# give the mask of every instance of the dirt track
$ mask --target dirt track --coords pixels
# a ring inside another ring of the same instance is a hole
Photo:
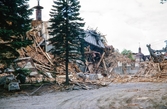
[[[24,96],[14,97],[4,98],[0,99],[0,109],[167,109],[167,83],[135,83],[113,84],[113,83],[108,86],[103,88],[91,90],[79,90],[67,92],[57,92],[49,93],[38,96]]]

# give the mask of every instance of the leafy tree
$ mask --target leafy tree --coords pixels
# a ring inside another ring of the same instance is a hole
[[[30,44],[31,44],[31,42],[30,40],[26,40],[25,35],[25,34],[30,28],[30,24],[31,20],[28,16],[32,14],[32,10],[27,9],[29,8],[28,3],[27,5],[28,0],[1,0],[0,3],[0,64],[6,65],[4,66],[7,67],[13,62],[13,60],[19,57],[19,54],[17,50]]]
[[[128,50],[124,49],[121,53],[121,54],[126,56],[132,60],[134,60],[132,55],[132,51],[130,50]]]
[[[81,6],[79,4],[81,3],[77,0],[55,0],[57,1],[52,1],[54,2],[53,9],[51,9],[50,16],[51,17],[49,22],[51,23],[50,27],[47,29],[51,29],[50,30],[49,34],[54,37],[50,39],[49,38],[50,43],[55,47],[50,51],[56,56],[54,57],[58,57],[57,61],[58,60],[66,63],[66,84],[69,84],[68,73],[68,64],[69,60],[81,59],[82,57],[81,55],[83,51],[83,46],[81,42],[83,41],[84,33],[84,29],[83,31],[82,26],[83,28],[85,23],[82,23],[83,19],[80,17],[78,16],[80,15],[79,10]]]

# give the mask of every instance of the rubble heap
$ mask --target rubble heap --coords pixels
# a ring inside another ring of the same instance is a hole
[[[120,53],[116,51],[112,45],[107,45],[104,40],[105,36],[100,33],[96,31],[91,30],[87,30],[85,39],[85,62],[78,60],[74,61],[70,61],[68,66],[69,66],[68,70],[69,74],[70,83],[74,84],[80,87],[86,89],[90,89],[84,83],[88,83],[105,86],[112,82],[146,82],[163,81],[167,82],[167,66],[166,68],[167,62],[165,61],[159,63],[155,63],[152,61],[141,62],[137,62],[133,61],[125,56],[121,55]],[[32,21],[32,29],[26,33],[28,39],[32,40],[33,44],[19,50],[18,51],[20,54],[20,58],[15,60],[16,65],[21,68],[27,68],[31,70],[31,72],[26,82],[56,81],[59,85],[65,82],[66,74],[65,67],[65,63],[59,63],[58,60],[54,59],[52,55],[47,52],[47,41],[48,33],[47,28],[48,22],[36,21]],[[136,68],[135,73],[128,72],[131,71]],[[136,66],[137,63],[137,68]]]
[[[167,66],[166,68],[167,63],[166,61],[159,63],[155,63],[152,61],[147,61],[145,62],[140,62],[139,64],[139,68],[138,72],[132,75],[123,75],[116,77],[118,78],[113,79],[113,82],[167,82]]]
[[[96,84],[106,85],[106,83],[109,83],[113,81],[112,79],[119,76],[118,75],[118,74],[113,71],[114,68],[118,66],[118,62],[123,63],[130,64],[133,62],[128,58],[127,58],[114,50],[114,47],[111,45],[107,45],[103,40],[103,43],[100,37],[104,40],[105,38],[105,36],[95,30],[95,32],[91,29],[86,31],[85,46],[85,62],[78,61],[69,63],[69,69],[68,67],[69,77],[71,82],[77,84],[81,83],[90,82]],[[48,33],[46,27],[47,29],[47,22],[36,21],[32,21],[32,28],[31,30],[27,32],[27,38],[34,41],[33,45],[27,46],[26,48],[22,48],[19,50],[20,56],[21,54],[20,59],[16,60],[17,65],[22,68],[29,68],[27,64],[31,64],[31,70],[33,71],[30,75],[31,80],[29,80],[29,82],[39,80],[37,81],[42,81],[44,76],[46,77],[48,81],[53,80],[53,75],[56,75],[56,78],[54,78],[58,84],[62,84],[65,80],[65,64],[63,63],[57,63],[55,59],[53,65],[53,60],[52,55],[47,53],[46,48],[46,37]],[[43,76],[39,76],[37,72],[37,71],[41,71],[43,72]],[[55,71],[49,75],[47,74],[52,71]],[[125,70],[127,69],[122,69]],[[35,74],[35,79],[34,77]],[[31,79],[34,78],[33,80]]]
[[[41,74],[42,74],[42,78],[44,76],[46,76],[46,78],[49,78],[48,73],[48,72],[54,71],[53,56],[47,52],[46,51],[46,35],[48,34],[47,27],[47,22],[37,21],[32,21],[32,29],[27,32],[26,34],[26,38],[33,41],[33,44],[19,50],[18,51],[20,54],[20,58],[15,60],[15,62],[19,68],[26,68],[31,70],[30,76],[31,78],[36,77],[34,78],[41,77]],[[40,72],[41,73],[39,76],[39,70]],[[42,81],[42,80],[43,79],[39,80]],[[37,80],[36,78],[35,81]],[[29,81],[30,83],[30,80]]]

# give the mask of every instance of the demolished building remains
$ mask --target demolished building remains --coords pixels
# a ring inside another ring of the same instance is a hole
[[[84,51],[85,62],[77,60],[74,62],[69,62],[69,74],[70,82],[81,87],[85,89],[90,89],[83,83],[89,83],[96,84],[104,86],[112,82],[143,82],[160,81],[167,82],[167,66],[166,68],[167,63],[165,60],[157,63],[153,62],[155,61],[149,60],[144,62],[136,61],[132,60],[121,54],[117,51],[115,49],[112,45],[108,45],[106,39],[104,35],[97,31],[97,29],[92,29],[88,28],[85,32],[86,35],[84,39],[84,45],[85,53]],[[41,21],[40,16],[39,19],[32,21],[31,26],[33,28],[26,33],[26,38],[32,40],[33,44],[26,47],[18,50],[20,57],[15,60],[15,67],[22,69],[26,69],[30,70],[29,74],[25,77],[25,81],[20,83],[30,83],[46,81],[53,82],[51,81],[56,81],[59,85],[65,82],[65,65],[60,63],[57,67],[57,60],[53,56],[53,55],[48,52],[52,46],[49,44],[48,39],[53,36],[49,36],[47,27],[48,29],[49,23],[46,21]],[[2,72],[0,76],[6,78],[0,78],[0,85],[10,85],[11,81],[19,90],[18,84],[16,82],[16,78],[14,77],[8,82],[3,82],[12,77],[8,76],[15,71],[14,70],[10,72],[6,70],[6,73]],[[36,11],[39,12],[41,11]]]

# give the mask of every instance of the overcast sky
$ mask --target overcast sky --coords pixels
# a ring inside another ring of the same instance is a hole
[[[156,50],[159,50],[166,46],[165,42],[163,41],[167,40],[167,3],[161,4],[160,5],[160,0],[80,0],[81,9],[80,10],[80,17],[84,18],[85,26],[85,30],[89,27],[96,29],[106,36],[108,43],[108,45],[113,45],[115,49],[116,47],[120,52],[124,49],[130,50],[133,52],[138,52],[139,45],[141,47],[142,51],[145,55],[149,54],[146,44],[151,44],[151,47]],[[40,5],[44,7],[42,11],[42,21],[46,21],[50,18],[49,13],[50,9],[52,8],[53,0],[40,0]],[[37,0],[29,0],[29,3],[30,7],[36,6],[37,4]],[[35,19],[35,10],[34,13],[32,17]]]

